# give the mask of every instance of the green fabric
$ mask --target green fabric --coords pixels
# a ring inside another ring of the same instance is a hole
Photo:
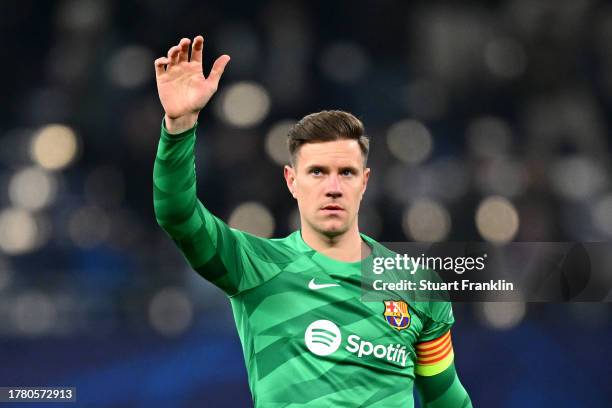
[[[196,197],[195,148],[195,127],[179,135],[168,135],[163,126],[154,167],[154,205],[157,221],[178,246],[191,266],[201,275],[217,286],[229,296],[242,346],[251,390],[256,407],[327,407],[331,406],[372,407],[413,407],[415,344],[443,335],[453,324],[451,305],[447,302],[409,302],[410,321],[401,331],[392,327],[384,317],[385,305],[383,301],[363,302],[361,298],[361,262],[348,263],[337,261],[315,251],[304,242],[299,230],[282,239],[263,239],[229,227],[221,220],[211,214]],[[362,235],[362,239],[373,249],[371,257],[387,254],[388,250],[369,237]],[[313,279],[316,285],[333,284],[326,287],[311,289]]]
[[[434,376],[428,377],[416,376],[416,388],[422,408],[471,408],[472,404],[468,394],[459,380],[453,363],[443,372]]]

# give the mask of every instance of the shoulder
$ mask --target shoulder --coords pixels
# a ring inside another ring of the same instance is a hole
[[[454,319],[451,302],[445,301],[416,301],[418,302],[413,302],[412,307],[430,320],[439,323],[448,324],[452,325],[454,323]]]
[[[296,237],[299,231],[294,232],[283,238],[267,238],[259,237],[247,232],[239,230],[234,230],[236,234],[240,236],[240,240],[245,244],[243,249],[262,260],[267,260],[271,262],[277,262],[281,260],[290,260],[294,259],[301,253],[307,251],[299,245],[299,241]]]

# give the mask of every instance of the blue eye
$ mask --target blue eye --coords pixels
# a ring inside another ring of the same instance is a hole
[[[319,169],[312,169],[311,172],[313,175],[319,175],[321,174],[321,170]]]
[[[353,174],[353,171],[348,169],[346,169],[342,171],[341,174],[345,176],[348,176]]]

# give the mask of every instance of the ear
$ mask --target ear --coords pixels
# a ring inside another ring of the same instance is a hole
[[[363,196],[366,190],[369,179],[370,173],[370,168],[365,168],[364,171],[364,175],[362,187],[361,197],[363,198]]]
[[[288,188],[293,197],[293,198],[297,198],[296,196],[295,187],[296,181],[295,172],[294,168],[288,165],[284,165],[284,176]]]

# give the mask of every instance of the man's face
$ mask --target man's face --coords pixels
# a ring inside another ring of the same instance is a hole
[[[284,173],[288,188],[298,203],[302,228],[310,228],[326,236],[331,237],[343,234],[355,225],[361,200],[366,188],[370,172],[370,168],[364,168],[364,159],[357,140],[337,140],[327,142],[307,143],[301,146],[298,152],[294,166],[285,166]]]

